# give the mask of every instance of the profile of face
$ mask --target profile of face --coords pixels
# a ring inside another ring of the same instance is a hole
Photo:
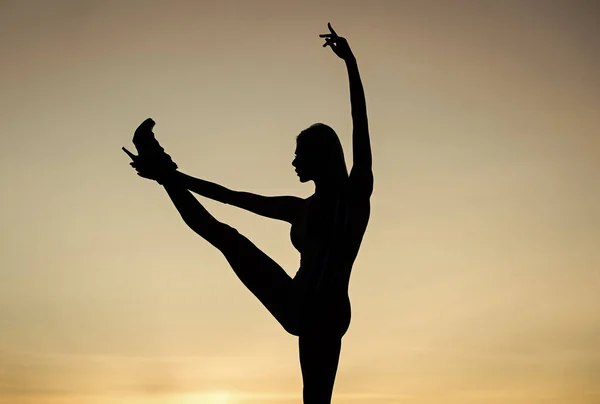
[[[318,166],[316,157],[314,151],[310,149],[307,145],[302,142],[297,142],[294,159],[292,163],[299,178],[300,182],[304,183],[315,179],[318,172]]]

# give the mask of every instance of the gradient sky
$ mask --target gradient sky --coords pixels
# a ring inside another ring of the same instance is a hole
[[[133,131],[147,116],[156,119],[155,134],[183,171],[234,189],[272,195],[310,196],[314,186],[299,183],[291,165],[297,133],[314,122],[324,122],[336,128],[351,164],[351,126],[347,76],[343,63],[321,44],[328,20],[348,40],[358,59],[366,92],[373,148],[375,184],[371,221],[352,275],[351,290],[354,318],[344,343],[334,398],[335,403],[486,404],[590,404],[600,402],[600,86],[600,6],[594,1],[249,1],[56,1],[0,1],[0,187],[0,404],[234,404],[252,402],[300,403],[301,381],[296,339],[286,334],[234,275],[221,254],[185,226],[161,186],[136,176],[120,146],[130,147]],[[289,226],[204,199],[214,216],[240,230],[293,275],[300,258],[289,241]]]

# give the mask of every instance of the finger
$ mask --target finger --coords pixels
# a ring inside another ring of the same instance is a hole
[[[324,47],[331,46],[333,49],[335,45],[335,41],[332,39],[326,39],[326,41],[324,45],[322,46]]]
[[[331,32],[334,36],[338,36],[337,34],[329,22],[328,23],[328,27]]]
[[[328,34],[320,34],[319,37],[324,38],[331,37],[334,35],[330,33]]]
[[[137,156],[136,156],[124,147],[122,147],[122,150],[135,162],[137,158]]]

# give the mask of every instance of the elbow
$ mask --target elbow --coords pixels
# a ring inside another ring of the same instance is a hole
[[[372,195],[374,186],[374,177],[371,168],[363,165],[357,166],[355,165],[352,170],[350,177],[350,182],[352,191],[358,196],[369,198]]]

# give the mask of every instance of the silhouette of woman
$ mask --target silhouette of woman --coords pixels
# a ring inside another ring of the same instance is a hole
[[[330,403],[341,350],[341,340],[350,325],[351,313],[348,289],[351,270],[359,249],[370,215],[370,198],[373,188],[372,161],[365,98],[356,60],[346,40],[338,35],[328,23],[330,33],[319,35],[337,56],[345,61],[349,77],[353,128],[353,168],[348,175],[339,138],[333,129],[323,124],[314,124],[297,135],[295,157],[292,163],[301,182],[315,181],[315,193],[307,199],[290,196],[263,196],[233,190],[177,171],[177,166],[154,138],[152,131],[155,122],[148,118],[136,131],[133,140],[138,152],[138,157],[123,148],[133,160],[131,164],[140,176],[154,180],[162,184],[186,224],[194,231],[221,251],[239,278],[289,333],[299,337],[299,352],[303,381],[303,403],[317,404]],[[215,219],[189,191],[221,202],[242,208],[263,216],[291,223],[291,241],[301,255],[300,268],[292,279],[280,266],[235,229]]]

